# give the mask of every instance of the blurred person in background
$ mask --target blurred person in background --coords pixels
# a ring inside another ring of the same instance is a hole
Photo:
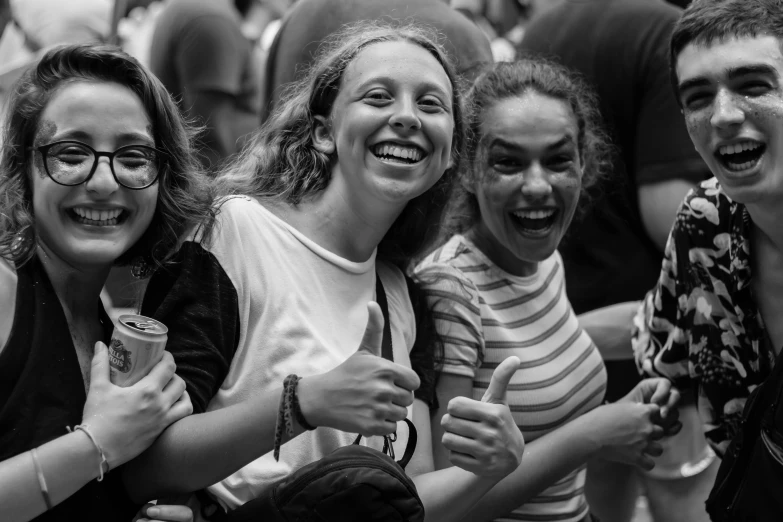
[[[283,86],[299,79],[314,59],[315,52],[322,41],[348,23],[377,19],[414,21],[432,26],[445,36],[442,42],[451,59],[455,62],[458,74],[471,82],[484,68],[493,62],[489,41],[481,30],[463,14],[450,7],[447,0],[298,0],[286,15],[269,51],[266,63],[262,89],[261,118],[263,123],[279,103],[281,96],[285,94]]]
[[[213,169],[223,160],[241,148],[242,138],[258,126],[259,99],[258,94],[259,82],[252,52],[252,45],[242,32],[243,20],[255,0],[169,0],[157,18],[150,51],[150,69],[158,76],[169,91],[178,101],[186,116],[205,127],[200,139],[204,163]]]
[[[494,61],[513,61],[516,56],[516,47],[520,44],[524,35],[524,28],[531,15],[533,7],[533,0],[450,0],[450,6],[464,14],[480,27],[490,41]]]
[[[618,148],[610,175],[593,195],[595,206],[582,222],[576,222],[560,250],[564,259],[568,296],[577,314],[627,301],[641,300],[658,279],[665,244],[677,210],[686,193],[708,175],[708,170],[692,145],[669,81],[668,54],[669,37],[682,10],[661,0],[564,0],[528,23],[521,50],[549,56],[583,74],[596,88],[608,130]],[[682,411],[683,431],[667,443],[665,456],[651,475],[616,464],[590,465],[588,477],[588,498],[602,522],[628,521],[632,515],[640,486],[644,486],[653,515],[662,522],[707,520],[703,504],[718,465],[713,465],[708,473],[700,473],[714,459],[701,432],[696,411],[685,395]],[[607,361],[608,379],[607,399],[615,400],[633,386],[638,378],[629,344],[627,352],[602,354]]]
[[[108,40],[111,32],[111,20],[115,0],[7,0],[3,2],[4,11],[10,18],[4,26],[3,34],[0,38],[0,102],[4,101],[14,83],[45,51],[58,44],[75,43],[104,42]]]

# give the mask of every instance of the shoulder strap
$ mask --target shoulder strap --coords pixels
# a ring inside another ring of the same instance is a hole
[[[382,357],[393,362],[393,350],[391,337],[390,316],[385,291],[379,274],[376,271],[376,301],[381,308],[384,319],[384,327],[382,345]],[[415,426],[408,418],[404,419],[409,428],[409,436],[407,445],[402,459],[398,463],[404,469],[412,457],[417,443],[417,431]],[[394,460],[396,461],[392,444],[396,439],[396,432],[390,436],[384,436],[384,445],[383,452],[388,454]],[[352,444],[359,444],[363,435],[358,435]]]
[[[390,317],[386,295],[381,279],[380,275],[376,270],[376,300],[380,307],[381,308],[384,320],[384,325],[382,345],[382,357],[394,362],[392,341],[391,334]]]

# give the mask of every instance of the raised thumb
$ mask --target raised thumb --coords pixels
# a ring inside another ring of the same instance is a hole
[[[103,342],[99,341],[95,343],[94,349],[94,353],[91,364],[91,370],[90,379],[91,383],[104,382],[102,381],[109,382],[109,360],[108,349]]]
[[[489,386],[482,399],[482,402],[497,404],[506,404],[506,389],[512,377],[519,367],[520,361],[518,357],[514,356],[510,356],[497,366],[491,378]]]
[[[357,352],[366,352],[381,357],[382,355],[382,344],[384,324],[384,320],[383,315],[379,306],[376,302],[368,302],[368,320],[364,335]]]

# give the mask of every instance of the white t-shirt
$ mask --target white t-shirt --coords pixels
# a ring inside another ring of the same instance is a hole
[[[375,299],[376,270],[381,276],[388,302],[395,362],[410,368],[409,352],[415,339],[415,322],[403,274],[395,266],[375,260],[375,252],[367,261],[356,263],[340,257],[318,245],[249,197],[230,197],[220,207],[215,231],[208,245],[200,245],[217,260],[236,291],[240,327],[238,344],[225,379],[206,409],[210,412],[244,401],[252,395],[280,387],[287,375],[294,373],[303,377],[326,372],[338,366],[357,350],[368,320],[367,303]],[[224,506],[233,509],[258,496],[271,485],[301,467],[353,442],[357,435],[326,428],[320,428],[303,434],[282,446],[278,463],[269,452],[208,489]],[[401,456],[407,443],[407,427],[400,422],[394,451]],[[368,444],[381,449],[382,439],[374,436]]]

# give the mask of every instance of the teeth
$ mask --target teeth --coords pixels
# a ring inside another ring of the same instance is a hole
[[[520,218],[529,219],[545,219],[550,217],[554,215],[555,211],[554,209],[549,209],[543,210],[521,210],[513,212],[514,215]]]
[[[385,144],[379,144],[374,147],[373,151],[376,156],[391,156],[416,162],[422,158],[422,151],[416,147],[408,147],[399,145]]]
[[[750,141],[743,141],[738,143],[730,145],[724,145],[719,148],[719,154],[724,155],[728,155],[750,150],[754,150],[762,146],[761,144],[756,142]]]
[[[75,207],[73,209],[74,213],[85,220],[98,222],[98,224],[105,224],[112,221],[116,224],[116,220],[122,212],[122,209],[100,210],[83,207]]]

